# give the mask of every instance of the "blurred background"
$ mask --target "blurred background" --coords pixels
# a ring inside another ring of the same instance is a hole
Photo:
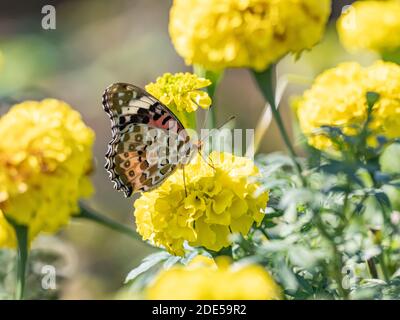
[[[51,97],[63,100],[81,112],[85,121],[96,133],[95,155],[96,159],[96,170],[92,178],[97,192],[86,204],[113,218],[134,228],[133,209],[133,199],[125,199],[122,194],[114,190],[104,169],[104,154],[111,136],[109,120],[101,107],[101,96],[105,87],[114,82],[127,82],[143,86],[166,72],[190,71],[174,50],[168,35],[168,16],[172,0],[106,0],[10,1],[0,0],[0,50],[3,54],[3,63],[0,74],[1,115],[6,112],[14,101]],[[63,273],[66,277],[59,297],[63,299],[92,299],[113,298],[119,291],[128,272],[152,251],[146,245],[92,223],[74,220],[67,229],[57,236],[40,238],[34,245],[38,248],[51,248],[65,256]],[[297,62],[290,56],[283,59],[278,65],[278,77],[289,76],[290,82],[280,106],[287,126],[292,128],[293,119],[290,110],[290,99],[309,87],[314,77],[322,71],[343,61],[356,60],[366,65],[377,57],[368,54],[353,56],[344,51],[336,38],[335,21],[344,6],[353,2],[335,0],[330,25],[323,41],[310,53],[304,52]],[[247,70],[228,70],[218,90],[215,105],[219,124],[231,116],[236,116],[236,128],[255,128],[264,107],[264,102]],[[264,137],[260,152],[270,152],[284,149],[273,123]],[[46,3],[56,7],[56,30],[45,30],[41,28],[42,8]]]

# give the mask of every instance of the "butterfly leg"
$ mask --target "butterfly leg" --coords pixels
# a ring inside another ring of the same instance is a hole
[[[185,197],[186,197],[188,196],[186,184],[186,177],[185,172],[185,168],[183,165],[182,169],[183,175],[183,180],[185,192]]]
[[[207,162],[210,167],[215,171],[216,171],[216,168],[213,161],[211,157],[209,155],[208,160],[212,163],[209,163]]]
[[[210,163],[201,151],[200,149],[199,152],[199,153],[202,158],[208,166],[210,166],[215,172],[216,170],[216,169],[211,158],[209,157],[208,157],[210,161]]]

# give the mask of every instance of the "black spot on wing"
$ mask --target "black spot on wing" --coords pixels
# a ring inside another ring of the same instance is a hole
[[[162,122],[163,126],[164,125],[171,119],[173,118],[170,116],[168,116],[164,118]]]

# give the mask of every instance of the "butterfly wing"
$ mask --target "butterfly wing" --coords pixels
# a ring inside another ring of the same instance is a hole
[[[106,156],[106,163],[105,167],[114,183],[115,188],[124,192],[128,198],[133,192],[153,190],[176,170],[179,165],[187,163],[190,159],[193,150],[193,146],[185,129],[177,117],[164,105],[144,90],[130,84],[116,83],[108,87],[103,94],[103,108],[111,119],[112,131],[112,139],[109,144]]]

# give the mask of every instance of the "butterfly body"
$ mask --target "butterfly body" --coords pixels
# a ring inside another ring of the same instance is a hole
[[[123,83],[115,83],[106,88],[103,97],[103,108],[110,117],[112,130],[112,139],[109,144],[106,156],[106,163],[105,167],[114,183],[115,189],[123,191],[126,197],[130,196],[133,192],[149,191],[157,187],[178,168],[188,163],[192,157],[196,148],[196,144],[192,142],[188,134],[179,119],[163,104],[144,90],[131,84]]]

